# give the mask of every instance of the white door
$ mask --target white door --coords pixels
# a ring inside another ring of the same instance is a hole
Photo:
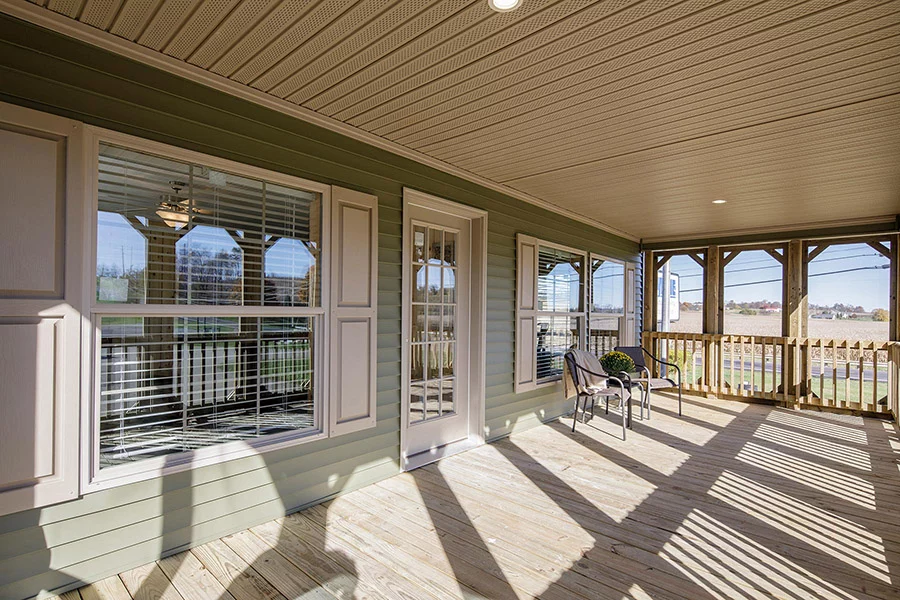
[[[444,455],[455,444],[468,442],[470,434],[470,383],[469,372],[471,281],[471,221],[449,213],[410,204],[406,210],[405,246],[407,271],[404,277],[405,293],[406,336],[404,340],[406,357],[405,389],[409,391],[404,406],[404,459],[406,468],[428,462]]]

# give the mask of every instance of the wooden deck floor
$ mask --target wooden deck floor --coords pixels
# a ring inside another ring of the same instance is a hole
[[[777,409],[766,406],[688,398],[683,419],[675,418],[673,400],[658,396],[652,420],[637,422],[627,441],[618,440],[617,418],[600,414],[572,435],[568,418],[347,494],[332,502],[236,534],[67,594],[70,599],[185,599],[379,598],[429,600],[436,598],[546,599],[613,598],[691,599],[724,598],[900,598],[900,438],[893,422]]]

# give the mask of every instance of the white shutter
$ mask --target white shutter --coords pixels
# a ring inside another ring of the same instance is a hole
[[[378,200],[375,196],[333,186],[331,202],[330,355],[329,417],[330,435],[339,435],[373,427],[376,423],[376,345],[377,323],[377,254]]]
[[[79,467],[80,375],[81,364],[80,339],[83,271],[82,256],[81,127],[77,123],[0,102],[0,204],[3,214],[0,224],[0,406],[0,515],[74,499],[78,495]]]
[[[517,238],[517,262],[516,277],[517,285],[516,308],[515,367],[515,378],[514,387],[516,394],[536,388],[536,307],[537,251],[537,240],[533,237],[519,234]]]
[[[636,264],[632,262],[628,262],[625,266],[625,278],[624,282],[625,294],[625,308],[624,317],[622,320],[622,330],[619,335],[620,345],[630,346],[635,345],[636,331]]]

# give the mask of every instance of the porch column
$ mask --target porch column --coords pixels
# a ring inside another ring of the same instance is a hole
[[[784,337],[807,337],[808,298],[808,264],[805,253],[805,245],[801,239],[790,240],[787,246],[785,259],[782,310],[782,333]],[[782,365],[782,391],[784,395],[784,405],[794,406],[798,397],[806,394],[805,384],[801,381],[798,365],[804,364],[806,348],[798,352],[799,345],[786,342],[782,345],[783,360]]]
[[[721,334],[723,330],[723,324],[720,318],[723,295],[721,264],[721,254],[719,246],[714,245],[707,247],[705,257],[703,311],[703,334]],[[703,382],[706,387],[708,396],[714,396],[719,376],[718,372],[720,344],[710,337],[703,340],[706,357],[704,364]]]
[[[720,319],[721,307],[723,300],[723,289],[721,285],[722,278],[719,246],[709,246],[706,251],[706,256],[704,276],[703,321],[703,334],[723,334],[723,324]]]
[[[889,340],[894,341],[900,341],[900,288],[900,255],[900,234],[892,234],[890,237],[890,279],[889,334]]]
[[[786,252],[787,253],[784,271],[784,288],[782,304],[782,335],[788,337],[806,337],[807,331],[808,296],[807,275],[807,263],[804,259],[804,245],[802,240],[791,240],[788,244]]]

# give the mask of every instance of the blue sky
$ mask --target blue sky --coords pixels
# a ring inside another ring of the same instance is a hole
[[[809,300],[812,305],[831,305],[838,303],[861,305],[867,310],[887,307],[889,298],[889,270],[885,268],[872,268],[888,265],[888,260],[866,244],[846,244],[829,247],[810,264]],[[727,266],[725,278],[725,301],[746,302],[760,300],[781,300],[781,266],[763,251],[750,251],[742,253]],[[670,261],[672,272],[681,275],[682,301],[696,302],[701,300],[701,293],[688,291],[702,287],[701,268],[687,256],[675,256]]]

